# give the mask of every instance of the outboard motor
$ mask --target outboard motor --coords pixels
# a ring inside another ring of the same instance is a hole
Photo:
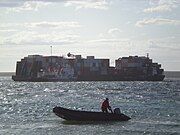
[[[121,112],[119,108],[115,108],[114,111],[115,114],[121,114]]]

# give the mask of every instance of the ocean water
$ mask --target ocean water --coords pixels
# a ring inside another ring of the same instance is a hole
[[[68,135],[72,134],[77,135],[92,135],[96,134],[119,135],[180,135],[180,78],[172,79],[166,79],[162,82],[47,82],[34,82],[14,82],[9,75],[5,77],[1,76],[0,79],[0,135],[12,134],[17,135],[46,135],[44,134],[53,135]],[[84,110],[100,111],[100,104],[105,97],[108,97],[110,101],[110,105],[114,108],[119,107],[123,113],[131,117],[131,121],[123,122],[68,122],[56,116],[52,111],[53,107],[60,106],[73,109]]]

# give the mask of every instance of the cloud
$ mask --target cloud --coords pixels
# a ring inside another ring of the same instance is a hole
[[[23,27],[28,28],[47,28],[45,29],[50,28],[63,29],[76,28],[83,27],[77,22],[73,21],[69,22],[65,21],[53,22],[41,21],[43,22],[38,22],[22,23],[0,23],[0,28],[2,29],[6,29],[6,28],[8,29],[13,27],[14,28],[19,28],[17,27],[25,28]]]
[[[2,33],[15,32],[18,30],[12,29],[0,29],[0,35]]]
[[[14,10],[19,11],[24,10],[29,11],[33,10],[36,11],[40,8],[41,8],[48,5],[49,3],[40,2],[34,1],[28,1],[24,3],[23,6],[20,7]]]
[[[111,28],[109,29],[105,32],[103,33],[99,33],[98,36],[100,39],[111,39],[109,38],[113,39],[111,38],[117,38],[121,35],[119,34],[123,32],[120,28]]]
[[[177,8],[180,3],[178,2],[180,1],[174,0],[160,0],[156,1],[154,0],[150,0],[149,3],[149,4],[153,6],[154,7],[147,8],[142,11],[146,13],[151,13],[155,12],[159,13],[160,12],[169,12],[173,10],[171,9]]]
[[[72,44],[78,42],[79,36],[75,30],[82,26],[77,22],[33,22],[29,23],[0,23],[0,34],[3,35],[1,40],[1,44],[5,45],[9,44],[22,45],[31,44],[29,45],[45,44],[49,45],[50,44]],[[4,34],[4,33],[8,33],[9,34]]]
[[[137,21],[135,25],[138,27],[142,27],[148,25],[180,25],[180,20],[173,20],[169,19],[157,18],[152,18],[150,19],[146,19],[139,21]]]
[[[25,23],[26,26],[30,28],[36,28],[34,27],[39,28],[37,27],[46,28],[51,28],[62,29],[67,28],[65,29],[70,28],[78,28],[82,26],[77,22],[72,22],[74,21],[70,22],[48,22],[44,21],[44,22],[29,23]]]
[[[100,38],[102,39],[92,40],[88,41],[88,43],[106,43],[104,44],[109,43],[117,43],[128,42],[131,40],[127,38],[123,39],[109,38]]]
[[[159,6],[148,8],[143,10],[143,12],[147,13],[160,12],[164,12],[171,11],[172,10],[172,6],[168,5],[159,5]]]
[[[175,50],[173,51],[177,50],[180,50],[179,45],[180,40],[178,35],[176,36],[170,36],[158,38],[152,38],[147,40],[147,43],[150,49],[164,49]]]
[[[112,28],[108,30],[108,34],[114,34],[121,33],[123,31],[118,28]]]
[[[77,9],[76,10],[84,8],[85,9],[89,8],[96,9],[107,10],[108,8],[109,3],[105,0],[85,0],[87,1],[83,0],[69,0],[65,3],[65,6],[69,7],[67,6],[73,6]]]
[[[73,44],[78,42],[78,40],[79,36],[74,34],[68,34],[60,33],[56,32],[43,34],[38,32],[21,31],[21,32],[14,34],[8,37],[5,37],[2,42],[1,44],[6,45],[49,45],[51,44],[56,45],[69,44]]]
[[[180,51],[179,45],[178,47],[179,42],[174,41],[174,39],[169,40],[169,37],[166,38],[162,39],[153,39],[149,40],[147,44],[148,44],[149,49],[153,49],[166,50],[171,51],[169,50],[174,51]]]
[[[37,1],[33,1],[34,0],[30,1],[18,1],[14,2],[16,1],[12,2],[13,3],[6,1],[8,2],[4,3],[0,2],[0,7],[4,7],[8,9],[8,11],[13,11],[17,12],[24,11],[37,11],[41,8],[46,6],[50,4],[49,2]]]
[[[8,1],[0,1],[0,8],[5,7],[5,8],[8,7],[10,8],[22,6],[22,2],[13,1],[15,2],[10,1],[6,0]]]
[[[14,11],[18,12],[23,11],[37,11],[38,9],[46,6],[53,3],[64,3],[64,6],[67,7],[71,6],[75,7],[76,10],[81,9],[85,9],[89,8],[96,9],[104,10],[108,9],[108,7],[110,3],[105,0],[26,0],[13,0],[13,3],[12,0],[7,0],[5,1],[0,1],[0,8],[6,8],[10,11]]]
[[[158,4],[160,5],[165,4],[171,4],[172,5],[180,3],[179,2],[179,0],[158,0]]]

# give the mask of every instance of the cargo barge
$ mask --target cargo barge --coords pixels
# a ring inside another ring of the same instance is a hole
[[[115,62],[115,67],[110,66],[110,59],[97,59],[93,56],[87,56],[87,58],[82,58],[81,55],[75,55],[68,53],[68,57],[58,56],[50,56],[34,55],[30,55],[24,58],[17,62],[16,67],[16,75],[12,76],[12,79],[15,81],[41,82],[45,82],[68,81],[161,81],[165,78],[164,71],[161,67],[161,65],[157,63],[153,63],[152,59],[147,56],[133,56],[118,58]]]

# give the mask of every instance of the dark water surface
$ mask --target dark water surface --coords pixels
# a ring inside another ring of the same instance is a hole
[[[47,134],[60,135],[58,134],[65,135],[71,134],[78,135],[84,135],[105,134],[112,135],[116,134],[141,135],[176,135],[180,134],[180,79],[167,79],[162,82],[60,82],[42,83],[20,82],[13,82],[10,77],[4,77],[0,76],[0,134],[23,134],[42,135]],[[129,122],[124,122],[68,122],[56,116],[52,111],[53,107],[60,106],[74,109],[85,110],[99,111],[101,101],[107,97],[110,99],[110,103],[113,108],[120,107],[121,111],[132,118]]]

